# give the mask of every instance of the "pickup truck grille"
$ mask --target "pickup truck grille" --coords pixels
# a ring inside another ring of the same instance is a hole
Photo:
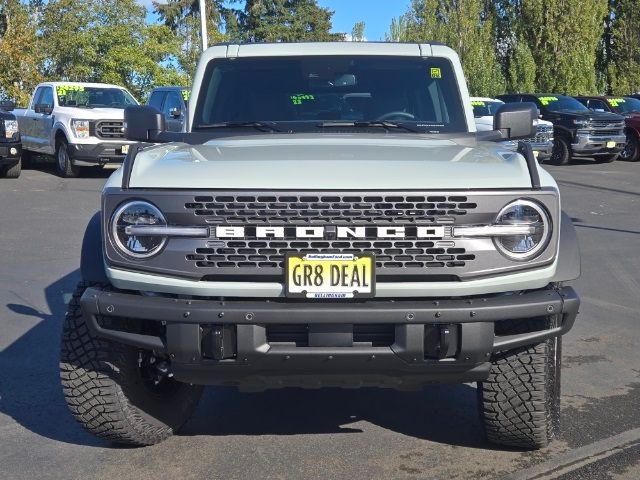
[[[619,130],[594,130],[589,133],[593,136],[613,136],[620,135],[622,132]]]
[[[106,140],[123,139],[125,138],[124,129],[124,121],[101,121],[96,124],[96,135],[98,138]]]
[[[623,121],[622,122],[616,121],[612,121],[604,120],[606,121],[598,120],[593,120],[589,122],[589,128],[599,128],[620,130],[623,129],[625,125]]]

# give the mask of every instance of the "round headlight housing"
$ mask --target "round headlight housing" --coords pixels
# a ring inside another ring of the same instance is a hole
[[[496,224],[523,227],[530,227],[527,233],[497,236],[493,238],[499,251],[509,259],[521,261],[529,260],[539,255],[547,246],[551,237],[552,227],[549,215],[543,206],[530,200],[519,199],[509,204],[502,209],[496,219]]]
[[[113,215],[111,221],[111,234],[114,245],[121,253],[132,258],[141,259],[149,258],[157,254],[164,246],[167,240],[166,236],[144,236],[127,233],[127,227],[136,226],[154,226],[161,227],[167,225],[166,219],[160,210],[150,203],[143,201],[133,201],[124,204],[117,209]]]

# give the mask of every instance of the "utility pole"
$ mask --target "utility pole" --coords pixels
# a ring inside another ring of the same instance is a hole
[[[207,23],[206,22],[206,4],[205,0],[199,0],[200,17],[201,25],[201,29],[202,47],[203,53],[207,49],[208,45]]]

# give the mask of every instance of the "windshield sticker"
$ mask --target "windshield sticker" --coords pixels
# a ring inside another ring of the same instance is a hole
[[[617,98],[613,99],[609,99],[607,100],[609,104],[613,107],[617,107],[621,104],[626,102],[625,99],[621,98]]]
[[[558,99],[557,97],[549,96],[547,97],[539,97],[540,102],[544,105],[546,106],[547,105],[551,102],[558,101]]]
[[[56,86],[56,92],[58,96],[66,96],[68,92],[83,92],[85,89],[85,87],[80,85],[60,85]]]
[[[442,77],[441,69],[439,68],[434,67],[430,69],[431,77],[433,79],[441,79]]]
[[[297,95],[293,95],[290,97],[293,104],[294,105],[302,105],[304,101],[314,101],[315,99],[314,95],[306,94],[299,94]]]
[[[187,101],[189,101],[190,95],[190,90],[182,90],[181,92],[183,100],[186,102]]]
[[[483,101],[471,101],[471,105],[474,106],[486,106],[486,103]]]

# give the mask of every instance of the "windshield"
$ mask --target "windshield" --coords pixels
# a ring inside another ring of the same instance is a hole
[[[421,133],[466,132],[467,128],[455,75],[449,61],[440,58],[365,56],[312,56],[220,59],[210,62],[205,73],[196,107],[193,130],[201,130],[226,123],[270,122],[281,130],[294,131],[311,131],[340,123],[351,122],[364,126],[368,122],[394,122],[401,124]]]
[[[138,104],[134,98],[129,93],[123,89],[114,87],[88,87],[76,85],[58,85],[56,88],[59,106],[93,108],[118,108],[123,109],[128,106],[134,106]]]
[[[611,98],[607,99],[607,101],[615,112],[621,114],[625,113],[629,113],[640,112],[640,100],[630,97],[625,97],[623,98]]]
[[[552,111],[565,112],[576,112],[589,111],[589,109],[577,100],[571,97],[560,95],[554,96],[543,96],[537,98],[545,109]]]
[[[504,104],[503,102],[494,101],[490,101],[472,100],[471,104],[473,108],[474,116],[475,117],[494,116],[498,108]]]

